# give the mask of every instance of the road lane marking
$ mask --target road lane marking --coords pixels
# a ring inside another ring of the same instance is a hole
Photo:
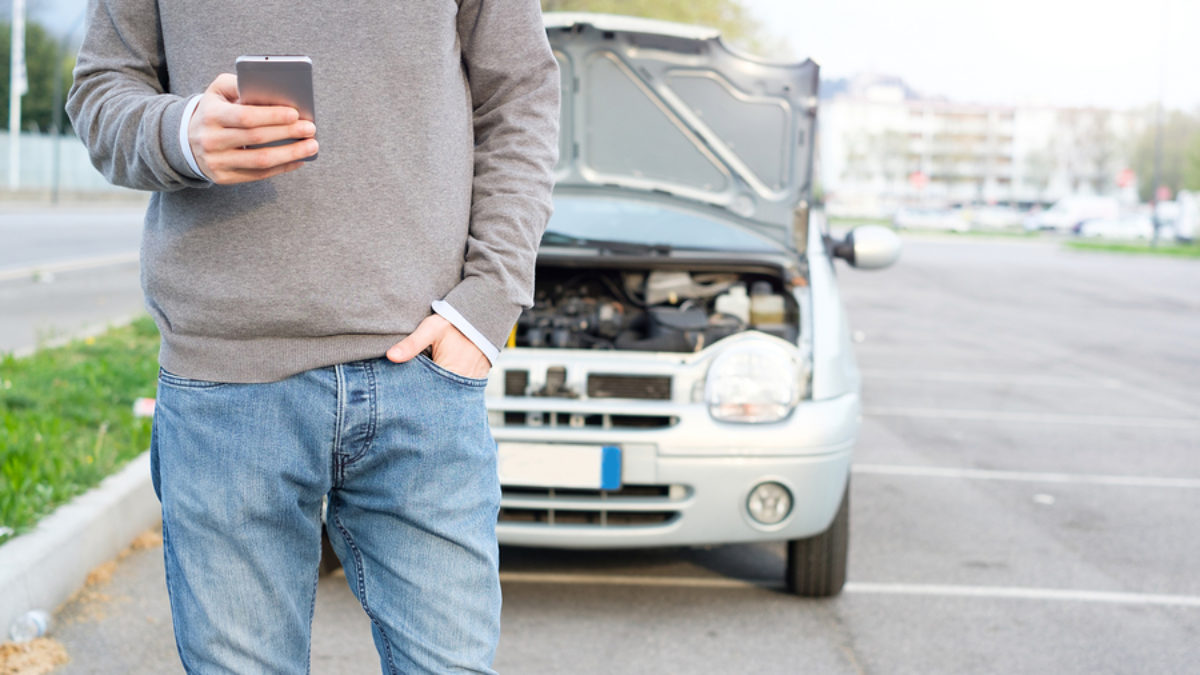
[[[864,369],[860,372],[866,380],[891,380],[1004,385],[1052,387],[1102,387],[1106,389],[1116,389],[1122,387],[1122,382],[1115,378],[1100,378],[1088,376],[1071,377],[1067,376],[1017,375],[1001,373],[915,370]]]
[[[1099,591],[1049,588],[920,584],[853,582],[848,582],[844,588],[844,592],[853,594],[910,595],[940,597],[959,597],[1001,599],[1043,600],[1110,604],[1167,606],[1200,608],[1200,596]]]
[[[137,251],[116,254],[51,262],[15,268],[0,269],[0,281],[7,281],[32,277],[38,274],[70,272],[125,264],[139,261],[139,255]]]
[[[1200,596],[1025,587],[857,582],[846,582],[844,593],[867,595],[908,595],[913,596],[1035,600],[1112,604],[1190,607],[1200,608]],[[526,583],[572,585],[600,585],[650,587],[756,589],[779,590],[784,585],[777,579],[744,579],[713,577],[681,577],[638,575],[525,572],[500,572],[501,583]]]
[[[1096,474],[1082,474],[1055,472],[1035,472],[908,465],[854,464],[851,470],[855,474],[909,476],[914,477],[947,478],[1042,483],[1106,485],[1111,486],[1200,489],[1200,479]]]
[[[1160,391],[1125,382],[1121,387],[1134,394],[1140,396],[1144,399],[1172,408],[1177,411],[1195,416],[1200,416],[1200,408],[1186,402],[1185,400],[1165,394]]]
[[[1001,373],[886,369],[864,369],[860,372],[866,380],[892,380],[965,384],[983,384],[1059,388],[1099,388],[1112,391],[1127,391],[1187,415],[1200,416],[1200,407],[1194,406],[1179,398],[1115,377],[1026,375]]]
[[[1062,424],[1109,427],[1114,426],[1191,430],[1200,429],[1200,420],[1186,418],[1044,413],[983,410],[873,406],[864,407],[864,415],[872,417],[904,417],[924,419],[946,419],[968,421]]]

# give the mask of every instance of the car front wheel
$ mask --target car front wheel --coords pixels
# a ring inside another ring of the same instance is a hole
[[[845,583],[847,563],[849,520],[849,481],[847,481],[838,511],[831,525],[823,532],[808,538],[787,541],[787,561],[785,579],[788,591],[804,597],[830,597],[840,593]]]

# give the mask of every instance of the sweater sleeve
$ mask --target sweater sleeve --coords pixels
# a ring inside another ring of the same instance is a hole
[[[534,268],[537,249],[552,209],[551,191],[558,150],[559,81],[558,64],[550,50],[537,0],[461,0],[458,19],[459,39],[473,106],[475,143],[471,214],[462,281],[443,299],[496,346],[502,346],[522,309],[532,305]]]
[[[193,177],[180,147],[179,132],[187,102],[187,98],[167,93],[167,70],[156,2],[152,0],[90,0],[88,11],[88,28],[78,56],[66,109],[74,127],[87,149],[93,163],[108,180],[116,185],[143,190],[167,191],[208,186],[208,181]]]

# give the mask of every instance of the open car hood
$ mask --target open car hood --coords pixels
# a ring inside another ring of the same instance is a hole
[[[797,206],[810,195],[818,77],[817,63],[776,64],[761,61],[727,48],[716,30],[646,19],[587,13],[546,13],[545,20],[549,40],[560,65],[563,92],[560,125],[560,159],[555,173],[558,186],[603,187],[669,194],[724,209],[778,241],[790,242]]]

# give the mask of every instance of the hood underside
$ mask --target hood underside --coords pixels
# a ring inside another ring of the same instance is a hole
[[[793,64],[765,63],[732,50],[723,43],[715,30],[659,21],[596,14],[550,13],[544,15],[548,36],[560,66],[563,92],[560,125],[560,157],[555,176],[560,186],[611,187],[661,193],[723,208],[780,239],[789,234],[797,205],[809,196],[819,67],[812,60]]]

